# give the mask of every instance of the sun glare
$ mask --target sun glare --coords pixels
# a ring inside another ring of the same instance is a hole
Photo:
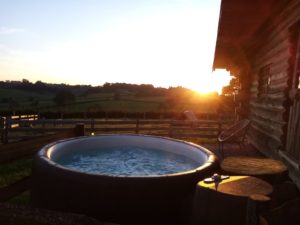
[[[199,82],[194,83],[190,85],[191,89],[195,90],[197,92],[202,95],[210,94],[216,92],[219,94],[223,93],[222,92],[222,88],[225,86],[229,85],[230,81],[232,77],[228,71],[224,69],[217,69],[210,74],[206,76],[201,77]]]
[[[219,10],[217,1],[208,4],[204,3],[205,7],[200,7],[201,1],[190,2],[183,7],[178,3],[170,4],[168,0],[166,5],[154,4],[154,8],[141,4],[141,8],[127,8],[133,13],[118,8],[115,16],[105,19],[105,15],[96,21],[87,20],[78,24],[90,24],[91,31],[85,26],[81,28],[76,26],[77,33],[67,32],[69,19],[65,25],[63,20],[60,24],[67,29],[64,33],[60,26],[57,34],[54,26],[48,38],[35,45],[22,48],[10,49],[0,43],[0,75],[3,80],[18,79],[25,78],[34,82],[41,79],[43,82],[90,85],[102,85],[106,82],[113,83],[119,82],[139,84],[152,84],[157,87],[175,87],[180,86],[191,89],[199,93],[204,94],[215,92],[221,93],[222,87],[228,84],[230,77],[229,73],[217,71],[210,74],[217,29]],[[26,30],[11,30],[15,35]],[[3,59],[2,52],[9,52]],[[42,37],[48,36],[43,33]],[[20,45],[18,41],[16,46]]]

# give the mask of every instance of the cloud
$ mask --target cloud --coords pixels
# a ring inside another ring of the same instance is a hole
[[[0,35],[6,35],[18,33],[21,33],[25,31],[26,30],[22,28],[6,27],[0,27]]]

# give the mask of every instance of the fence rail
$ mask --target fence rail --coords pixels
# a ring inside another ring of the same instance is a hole
[[[35,119],[29,118],[22,119],[18,118],[6,118],[5,122],[2,126],[2,142],[6,143],[14,139],[23,139],[40,136],[47,134],[69,130],[75,126],[75,124],[84,124],[86,133],[131,133],[166,136],[179,138],[182,137],[216,138],[221,131],[227,124],[232,123],[232,120],[197,120],[193,121],[187,120],[175,120],[135,119],[112,120],[100,119],[37,119],[37,117],[32,117]]]

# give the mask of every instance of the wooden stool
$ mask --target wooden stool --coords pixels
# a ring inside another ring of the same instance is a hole
[[[264,195],[254,194],[255,195],[251,195],[248,199],[247,206],[246,220],[246,224],[244,225],[260,225],[261,218],[260,217],[261,212],[262,212],[266,211],[269,207],[269,203],[271,199],[270,197]]]
[[[287,168],[281,161],[267,158],[242,157],[233,156],[235,157],[228,157],[223,160],[221,164],[221,169],[225,172],[230,174],[241,175],[257,176],[265,179],[269,182],[274,183],[287,177]]]
[[[201,180],[197,185],[193,207],[193,224],[199,224],[214,225],[227,224],[236,225],[245,224],[246,218],[248,199],[252,196],[258,195],[261,196],[266,196],[272,193],[273,189],[272,185],[258,178],[249,176],[231,176],[230,178],[221,182],[218,187],[218,190],[215,190],[215,183],[208,184]]]

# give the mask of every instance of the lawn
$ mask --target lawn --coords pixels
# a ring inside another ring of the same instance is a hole
[[[168,102],[167,97],[157,97],[153,96],[145,97],[138,97],[133,94],[125,93],[119,94],[117,98],[113,93],[100,93],[83,96],[76,96],[76,101],[68,104],[63,107],[58,107],[53,101],[54,93],[39,93],[14,89],[0,89],[0,111],[13,110],[30,110],[42,112],[54,112],[63,111],[67,113],[82,112],[108,112],[115,111],[132,113],[141,112],[181,112],[185,110],[191,110],[197,113],[215,113],[217,106],[217,101],[212,101],[206,98],[194,97],[187,97],[186,99],[176,100],[172,100],[175,102]],[[14,103],[10,103],[12,98]]]
[[[0,188],[7,186],[8,186],[25,177],[31,175],[32,167],[32,158],[24,158],[26,159],[22,159],[0,165]],[[29,204],[30,198],[30,193],[29,191],[25,191],[25,192],[9,200],[8,202],[12,203],[25,204]]]
[[[32,160],[32,158],[24,158],[26,159],[22,159],[0,165],[0,188],[11,184],[31,174]]]

